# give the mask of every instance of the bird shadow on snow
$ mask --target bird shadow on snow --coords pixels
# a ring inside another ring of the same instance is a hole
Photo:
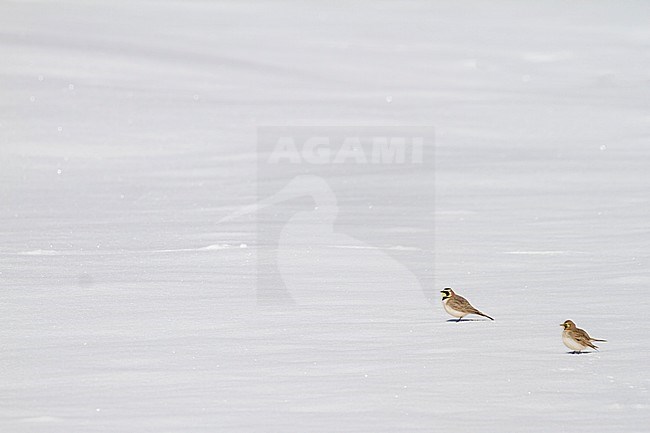
[[[460,319],[460,323],[461,322],[489,322],[489,320],[477,319],[466,319],[462,318],[464,319]],[[459,321],[458,319],[449,319],[445,322],[458,323]]]

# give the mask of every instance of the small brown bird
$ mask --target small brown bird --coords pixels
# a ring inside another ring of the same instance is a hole
[[[598,350],[598,347],[593,344],[591,341],[606,342],[606,340],[591,338],[585,330],[576,327],[575,323],[571,320],[567,320],[561,325],[564,329],[562,335],[562,339],[565,346],[573,351],[570,353],[576,354],[581,353],[581,351],[588,347]]]
[[[469,314],[474,314],[482,316],[494,321],[493,318],[481,312],[472,306],[466,299],[461,296],[456,294],[451,288],[446,288],[441,291],[443,305],[447,313],[458,318],[457,323],[465,316]]]

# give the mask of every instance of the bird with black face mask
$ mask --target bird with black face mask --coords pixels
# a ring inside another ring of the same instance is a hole
[[[443,305],[447,313],[454,317],[458,318],[457,323],[464,317],[469,314],[473,314],[485,317],[493,321],[494,319],[475,308],[464,298],[456,293],[450,288],[446,288],[441,291]]]

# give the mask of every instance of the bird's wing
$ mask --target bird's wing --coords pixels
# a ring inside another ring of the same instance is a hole
[[[577,328],[576,329],[572,331],[570,335],[574,340],[580,344],[593,348],[597,347],[593,345],[590,340],[591,340],[587,332],[581,329]]]
[[[478,311],[464,298],[461,296],[457,295],[449,300],[453,303],[450,306],[455,309],[459,311],[473,312]]]

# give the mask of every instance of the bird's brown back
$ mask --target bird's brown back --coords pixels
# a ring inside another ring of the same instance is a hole
[[[447,300],[447,305],[452,308],[459,311],[473,312],[478,312],[478,310],[471,305],[465,298],[459,295],[456,294]]]

